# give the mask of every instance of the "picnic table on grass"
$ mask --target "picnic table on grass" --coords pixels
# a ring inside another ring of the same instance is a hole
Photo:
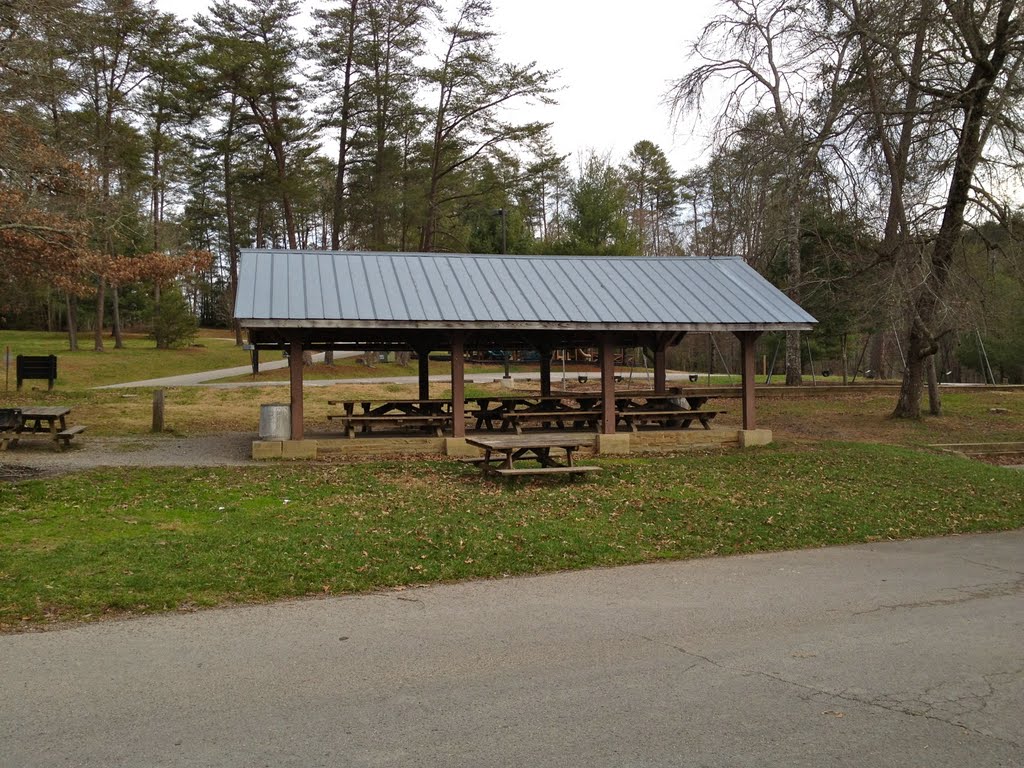
[[[483,449],[484,457],[468,460],[480,466],[485,476],[496,474],[502,476],[561,474],[573,475],[599,471],[600,467],[575,465],[573,454],[582,448],[593,446],[596,436],[591,434],[567,433],[540,433],[536,434],[466,438],[467,444]],[[532,459],[538,462],[538,467],[518,468],[513,467],[514,461]],[[553,448],[565,451],[565,462],[561,463],[550,456]]]
[[[43,436],[53,441],[54,448],[59,451],[68,447],[71,439],[85,430],[84,426],[80,425],[68,427],[66,419],[72,408],[66,406],[26,406],[12,409],[3,409],[5,418],[0,423],[0,450],[5,450],[16,445],[22,438]]]

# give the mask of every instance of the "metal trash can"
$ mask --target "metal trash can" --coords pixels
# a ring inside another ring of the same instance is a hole
[[[259,430],[258,435],[260,440],[289,440],[291,435],[290,404],[261,404],[260,409]]]

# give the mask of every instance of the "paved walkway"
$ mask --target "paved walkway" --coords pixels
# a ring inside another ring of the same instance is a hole
[[[0,764],[14,766],[219,766],[474,766],[808,766],[978,768],[1024,765],[1024,661],[1021,638],[1024,613],[1024,531],[641,566],[442,586],[346,598],[320,599],[90,625],[61,631],[0,637]]]
[[[246,365],[224,369],[220,369],[131,382],[113,384],[100,386],[94,389],[108,389],[158,387],[199,386],[215,380],[251,374],[252,370],[252,365]],[[259,372],[265,372],[288,367],[288,359],[259,362]],[[321,362],[324,356],[322,352],[313,356],[314,362]],[[336,357],[343,357],[358,353],[336,353]],[[238,384],[229,384],[230,387]],[[280,382],[286,384],[289,382]]]

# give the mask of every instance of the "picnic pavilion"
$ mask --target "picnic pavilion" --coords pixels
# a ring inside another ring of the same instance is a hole
[[[308,351],[413,351],[418,357],[419,398],[429,399],[429,353],[450,353],[452,411],[461,413],[464,400],[464,369],[467,353],[490,350],[534,350],[539,354],[541,395],[551,395],[551,358],[555,350],[585,348],[598,350],[600,386],[599,452],[630,452],[630,434],[616,433],[614,355],[620,348],[643,347],[653,351],[653,391],[666,393],[666,352],[689,332],[731,332],[739,339],[742,355],[742,430],[730,438],[741,445],[770,443],[771,431],[757,429],[755,410],[755,341],[765,331],[811,330],[817,321],[738,257],[670,258],[479,255],[428,253],[344,252],[313,250],[242,250],[235,313],[254,350],[284,350],[289,353],[291,435],[283,455],[316,456],[316,440],[307,440],[303,414],[303,352]],[[458,455],[466,434],[465,418],[453,418],[442,445],[445,452]]]

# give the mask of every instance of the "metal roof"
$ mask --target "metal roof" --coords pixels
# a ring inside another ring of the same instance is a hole
[[[448,254],[267,250],[242,250],[235,316],[244,327],[311,328],[550,328],[554,323],[561,327],[702,330],[807,329],[817,321],[738,257],[696,258],[456,255]]]

